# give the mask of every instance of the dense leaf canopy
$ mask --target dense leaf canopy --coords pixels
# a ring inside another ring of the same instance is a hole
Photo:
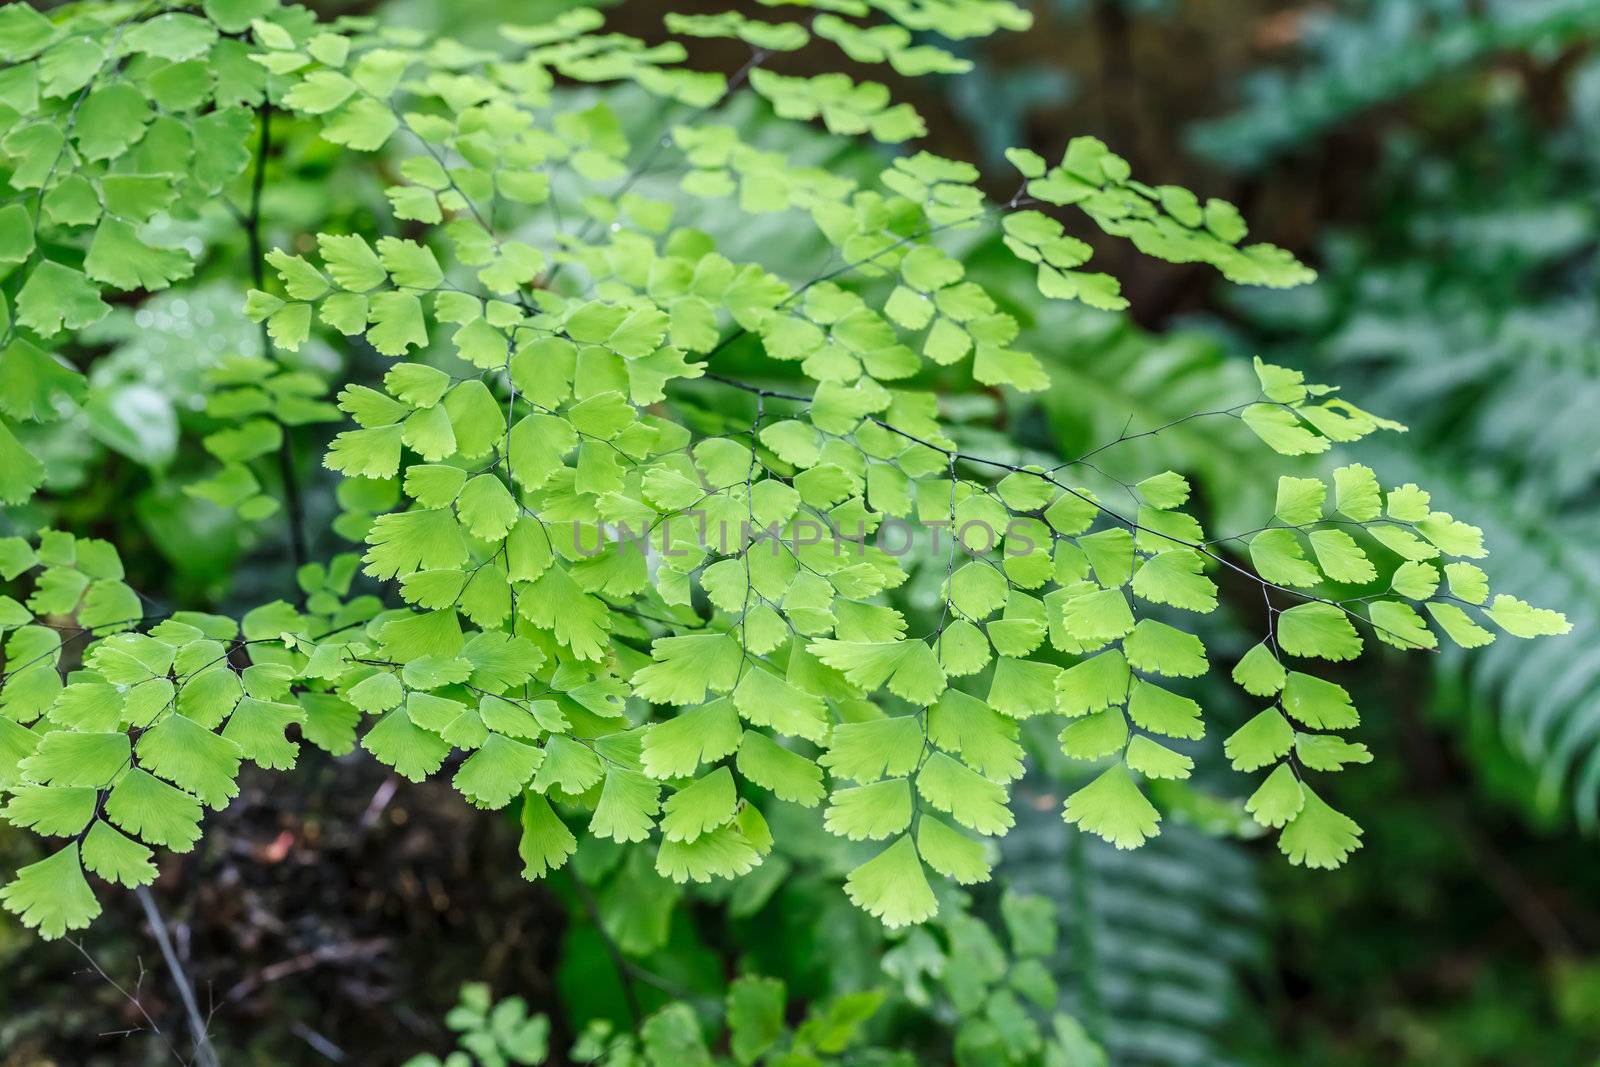
[[[1563,616],[1491,588],[1479,528],[1433,507],[1427,490],[1324,453],[1400,427],[1293,371],[1257,359],[1253,383],[1222,406],[1175,420],[1244,426],[1273,467],[1253,529],[1209,532],[1180,473],[1109,479],[1093,452],[1050,460],[978,447],[950,407],[966,391],[1038,392],[1051,384],[1050,354],[1017,348],[1020,309],[967,272],[961,241],[992,233],[1035,283],[1029,300],[1125,308],[1118,280],[1089,267],[1092,231],[1168,263],[1204,263],[1239,285],[1293,288],[1313,275],[1282,248],[1253,243],[1232,204],[1142,180],[1101,140],[1074,138],[1058,161],[1015,149],[1016,193],[998,202],[980,190],[975,166],[913,149],[924,119],[879,82],[771,71],[772,56],[814,46],[913,76],[962,72],[967,61],[927,41],[1026,29],[1028,15],[1004,0],[841,0],[775,7],[776,23],[731,14],[669,17],[663,44],[610,33],[587,7],[540,25],[506,26],[492,51],[356,18],[327,23],[268,0],[210,0],[195,10],[116,2],[48,18],[19,3],[0,8],[0,148],[8,189],[0,211],[0,500],[23,504],[46,480],[26,432],[96,401],[69,348],[129,295],[184,286],[198,253],[166,224],[242,189],[256,220],[274,124],[300,123],[385,176],[386,212],[366,231],[307,233],[259,258],[257,285],[235,298],[263,328],[263,352],[224,361],[208,380],[207,409],[227,424],[201,442],[215,467],[186,490],[255,524],[283,514],[262,475],[296,426],[339,424],[322,463],[343,477],[332,533],[362,547],[301,566],[296,593],[235,617],[148,608],[109,542],[57,528],[0,539],[5,670],[0,685],[0,778],[7,820],[53,840],[51,853],[0,888],[3,905],[50,938],[87,925],[100,911],[89,877],[133,887],[155,879],[157,851],[193,848],[206,815],[235,797],[243,764],[289,771],[305,742],[339,755],[359,747],[409,780],[444,774],[470,805],[519,813],[523,873],[535,879],[564,866],[584,836],[647,850],[654,872],[676,884],[744,879],[767,863],[796,814],[857,848],[841,892],[888,927],[960,920],[948,888],[989,879],[1025,764],[1019,733],[1036,719],[1093,775],[1064,801],[1063,818],[1122,850],[1162,830],[1153,787],[1187,780],[1208,719],[1189,682],[1220,667],[1261,710],[1223,743],[1234,769],[1256,780],[1246,809],[1296,865],[1337,867],[1361,844],[1328,776],[1374,755],[1345,736],[1360,712],[1327,668],[1382,644],[1418,652],[1565,632]],[[782,1040],[829,1054],[845,1048],[864,1004],[837,1006],[787,1032],[782,993],[749,977],[730,992],[732,1043],[750,1063]],[[867,180],[794,161],[728,118],[752,96],[779,119],[898,147]],[[1215,663],[1197,630],[1226,582],[1259,592],[1258,644],[1231,665]],[[742,224],[767,214],[816,231],[830,258],[800,267],[734,251]],[[748,44],[751,62],[732,79],[691,67],[684,41],[720,37]],[[340,382],[294,354],[318,345],[373,355],[379,373]],[[668,119],[656,139],[629,140],[617,100],[657,99]],[[545,1036],[515,1010],[500,1030],[541,1049]],[[672,196],[645,196],[639,179],[667,174]],[[645,1043],[676,1040],[666,1013]]]

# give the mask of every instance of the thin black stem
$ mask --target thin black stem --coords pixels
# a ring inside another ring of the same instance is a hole
[[[1244,408],[1250,406],[1253,401],[1231,406],[1227,408],[1193,412],[1167,422],[1148,430],[1130,434],[1127,425],[1115,440],[1107,442],[1071,460],[1067,461],[1052,469],[1052,472],[1072,466],[1085,464],[1088,460],[1101,453],[1127,442],[1157,435],[1194,419],[1220,415],[1235,415]]]
[[[848,261],[830,270],[824,270],[791,292],[774,310],[782,310],[801,298],[814,287],[875,261],[908,245],[954,228],[978,222],[996,213],[1003,213],[1029,202],[1014,197],[1010,202],[984,209],[971,215],[925,228],[901,238],[877,252],[858,260]],[[733,343],[749,333],[745,327],[737,326],[723,337],[704,355],[708,361]]]
[[[172,1044],[136,994],[128,990],[109,975],[88,950],[83,942],[68,939],[67,943],[73,946],[84,958],[93,970],[137,1011],[153,1035],[159,1038],[174,1060],[187,1067],[189,1063]],[[140,982],[136,984],[135,989],[142,985],[143,967],[141,962],[140,967],[141,971]],[[125,1031],[130,1034],[137,1031]]]
[[[191,983],[175,950],[166,924],[152,894],[147,886],[138,886],[135,891],[181,1000],[195,1045],[195,1061],[199,1067],[220,1067],[220,1062],[210,1041],[204,1016],[200,1012]]]
[[[259,135],[248,209],[243,221],[249,246],[250,266],[255,288],[264,288],[265,262],[260,232],[262,195],[264,189],[267,160],[271,150],[271,103],[264,99],[258,109]],[[309,558],[305,528],[304,506],[300,490],[290,426],[283,425],[277,454],[280,476],[283,483],[291,559],[297,571]],[[273,348],[267,323],[264,318],[260,325],[260,335],[263,354],[270,358]]]
[[[771,54],[767,49],[757,49],[752,56],[728,81],[723,91],[716,100],[695,110],[686,120],[686,124],[692,125],[727,102],[749,76],[750,72],[763,63]],[[673,143],[664,120],[660,125],[652,147],[629,171],[610,199],[619,201],[646,173],[663,151]],[[596,220],[591,216],[580,228],[576,239],[581,243],[591,235]],[[544,279],[544,286],[549,287],[560,274],[564,264],[559,262],[554,264]],[[670,102],[665,110],[670,110]]]
[[[595,929],[618,975],[622,988],[627,1009],[635,1028],[642,1020],[643,1016],[634,983],[634,972],[620,947],[605,929],[598,904],[589,888],[577,874],[568,870],[569,879],[579,900]]]
[[[244,221],[249,247],[252,277],[257,288],[264,284],[264,256],[259,230],[262,197],[265,180],[265,162],[271,147],[270,116],[271,112],[270,104],[265,101],[258,108],[259,136],[248,210]],[[263,320],[262,327],[264,344],[270,344],[266,334],[266,326]]]
[[[1336,608],[1355,621],[1367,625],[1375,632],[1389,635],[1399,642],[1398,647],[1437,652],[1437,648],[1419,648],[1400,635],[1350,609],[1344,601],[1336,601],[1268,580],[1251,570],[1212,550],[1207,542],[1195,542],[1151,528],[1105,505],[1093,497],[1059,480],[1050,472],[967,453],[932,442],[876,417],[863,419],[909,441],[934,451],[950,460],[1036,477],[1091,506],[1112,521],[1134,532],[1140,532],[1197,552],[1227,569],[1266,588],[1300,598],[1304,601],[1322,603]],[[705,374],[704,378],[765,397],[775,397],[810,404],[810,398],[776,392],[715,374]]]

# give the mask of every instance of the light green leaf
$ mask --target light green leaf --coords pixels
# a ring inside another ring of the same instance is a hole
[[[173,714],[142,734],[136,746],[138,760],[142,766],[198,796],[210,807],[221,808],[239,792],[236,782],[243,753],[238,744],[212,733],[184,716]]]
[[[1167,471],[1139,482],[1133,487],[1148,506],[1162,510],[1169,510],[1180,507],[1187,501],[1190,495],[1190,487],[1188,481],[1183,476],[1171,471]]]
[[[114,777],[128,765],[131,754],[129,741],[125,733],[82,733],[67,731],[58,731],[45,734],[32,754],[19,767],[27,779],[44,785],[85,786],[99,789],[108,787]]]
[[[106,880],[129,888],[152,883],[159,873],[152,861],[153,851],[146,846],[129,838],[103,821],[96,821],[82,842],[82,862],[85,868]]]
[[[1280,476],[1278,483],[1275,516],[1283,523],[1290,526],[1302,526],[1316,521],[1322,517],[1326,489],[1321,479]]]
[[[594,836],[622,842],[637,842],[647,840],[655,826],[655,818],[660,812],[660,786],[636,771],[611,767],[606,770],[604,782],[588,829]]]
[[[1136,597],[1150,602],[1164,604],[1190,611],[1209,613],[1217,607],[1217,588],[1214,582],[1203,574],[1204,560],[1199,553],[1187,548],[1177,548],[1161,552],[1144,560],[1134,575],[1131,588]]]
[[[1437,638],[1429,629],[1421,616],[1410,605],[1397,601],[1380,600],[1369,603],[1369,616],[1376,637],[1393,646],[1404,650],[1437,648]]]
[[[1249,547],[1252,562],[1260,576],[1269,582],[1290,586],[1305,587],[1317,585],[1322,579],[1316,567],[1306,558],[1296,533],[1287,529],[1277,528],[1263,531],[1251,539]]]
[[[110,311],[110,307],[100,298],[98,290],[83,273],[50,260],[43,260],[30,273],[15,297],[16,322],[46,337],[59,333],[63,327],[73,331],[92,324]]]
[[[1407,523],[1417,523],[1427,518],[1430,508],[1430,494],[1414,484],[1408,483],[1390,490],[1385,499],[1385,510],[1390,518]]]
[[[377,479],[393,477],[399,468],[403,433],[402,425],[397,424],[342,432],[335,437],[323,461],[325,467],[351,476]]]
[[[1312,531],[1308,535],[1317,564],[1326,575],[1334,581],[1364,584],[1371,582],[1378,576],[1376,570],[1364,552],[1349,534],[1341,530],[1321,529]]]
[[[202,815],[201,803],[188,793],[156,778],[141,769],[135,768],[122,777],[106,799],[104,810],[107,817],[121,829],[153,845],[164,846],[176,852],[187,852],[200,837],[199,821]]]
[[[382,354],[390,356],[402,356],[413,346],[427,346],[428,337],[421,304],[416,296],[403,292],[377,292],[370,297],[368,318],[372,324],[366,333],[367,340]]]
[[[519,794],[541,765],[543,754],[536,748],[491,731],[482,745],[462,765],[452,780],[452,785],[477,807],[492,809],[504,807]]]
[[[369,550],[363,557],[368,575],[380,578],[393,578],[419,570],[438,570],[456,568],[467,559],[467,551],[459,525],[449,508],[394,513],[379,516],[368,533]]]
[[[604,767],[599,756],[587,744],[558,733],[546,741],[542,764],[535,761],[537,768],[532,787],[536,792],[548,793],[553,787],[570,796],[580,796],[600,781],[604,774]]]
[[[1097,582],[1108,589],[1126,584],[1131,579],[1134,554],[1134,543],[1132,535],[1127,529],[1117,527],[1078,538],[1077,544],[1089,560]]]
[[[1144,679],[1135,679],[1128,703],[1128,714],[1135,724],[1148,731],[1172,737],[1195,739],[1203,736],[1204,728],[1199,705],[1191,699],[1173,693]]]
[[[1197,677],[1204,674],[1208,667],[1204,646],[1198,637],[1164,623],[1150,619],[1141,619],[1123,642],[1123,649],[1130,665],[1142,671],[1177,677]]]
[[[1062,670],[1051,663],[1002,657],[996,663],[987,699],[988,704],[998,711],[1015,719],[1023,719],[1053,711],[1056,706],[1056,682]]]
[[[503,541],[517,521],[520,511],[519,506],[504,483],[495,473],[483,473],[468,481],[456,501],[457,514],[463,527],[475,537],[490,542]]]
[[[964,886],[989,881],[992,870],[984,842],[969,837],[931,815],[923,814],[918,823],[916,844],[922,859],[937,872]]]
[[[1440,602],[1430,602],[1426,606],[1429,613],[1449,638],[1462,648],[1476,648],[1492,643],[1496,635],[1474,622],[1463,609],[1453,604]]]
[[[1304,788],[1287,763],[1280,763],[1246,802],[1245,809],[1260,825],[1271,828],[1281,828],[1294,818],[1303,808],[1309,791]]]
[[[437,287],[443,282],[443,273],[431,250],[415,242],[393,237],[383,237],[378,242],[378,256],[383,268],[387,271],[393,284],[399,288],[427,291]]]
[[[61,408],[84,399],[88,387],[82,375],[19,336],[0,352],[0,412],[22,421],[53,422],[62,415]]]
[[[1310,656],[1341,661],[1359,657],[1363,643],[1344,610],[1330,603],[1314,601],[1300,604],[1281,613],[1277,620],[1277,639],[1284,652],[1298,656]]]
[[[1293,456],[1320,453],[1331,447],[1330,439],[1318,435],[1305,428],[1291,411],[1275,405],[1253,404],[1246,408],[1241,416],[1245,424],[1270,448],[1282,455]]]
[[[520,820],[522,832],[518,850],[524,864],[523,877],[532,880],[543,877],[548,871],[559,869],[576,850],[576,840],[545,798],[535,793],[527,793],[524,797]]]
[[[1172,750],[1143,735],[1136,735],[1129,743],[1124,757],[1128,767],[1150,779],[1182,780],[1189,777],[1195,764],[1192,758]]]
[[[1001,714],[971,695],[952,689],[947,691],[929,712],[927,730],[929,740],[943,750],[959,755],[965,763],[986,777],[1003,782],[1014,780],[1023,776],[1023,749],[1018,740],[1020,728],[1014,720]]]
[[[1294,746],[1297,757],[1302,765],[1311,770],[1329,772],[1340,771],[1347,763],[1371,763],[1371,754],[1364,744],[1349,742],[1335,735],[1296,733],[1294,740]]]
[[[399,706],[407,694],[400,678],[393,672],[380,670],[369,675],[353,686],[344,695],[358,710],[371,714],[380,713]]]
[[[866,783],[888,776],[899,777],[909,774],[920,761],[924,742],[922,726],[915,716],[895,716],[855,723],[842,723],[833,728],[829,745],[818,761],[836,777]]]
[[[1488,618],[1511,636],[1522,638],[1563,635],[1570,632],[1571,626],[1562,613],[1548,609],[1537,608],[1513,596],[1500,594],[1495,596],[1489,608],[1484,610]]]
[[[84,268],[89,277],[122,290],[159,290],[167,288],[172,282],[188,277],[193,272],[194,262],[184,250],[157,247],[144,243],[127,223],[109,216],[101,220],[84,261]]]
[[[845,883],[845,890],[852,902],[893,929],[925,921],[937,913],[938,907],[911,836],[904,834],[875,857],[850,872]]]
[[[19,200],[0,208],[0,263],[21,263],[27,260],[35,247],[34,222],[25,205]]]
[[[926,705],[933,703],[946,688],[946,677],[932,649],[921,641],[909,640],[873,643],[859,643],[834,640],[820,640],[810,643],[809,650],[828,665],[842,671],[853,684],[871,692],[884,684],[893,693],[915,704]]]
[[[109,160],[121,155],[143,136],[151,115],[150,103],[142,92],[130,81],[115,81],[93,88],[77,107],[77,117],[72,129],[80,151],[90,161]]]
[[[707,883],[716,878],[733,878],[747,873],[760,863],[762,854],[736,824],[729,823],[689,841],[663,840],[657,853],[656,870],[661,876],[681,884],[687,882]],[[756,809],[746,806],[745,813],[754,813]]]
[[[755,731],[746,731],[739,749],[736,765],[740,774],[771,792],[780,799],[793,802],[805,807],[815,807],[825,795],[821,769],[812,761],[780,745],[765,735]]]
[[[1340,685],[1304,673],[1290,671],[1283,692],[1283,707],[1295,719],[1314,729],[1343,729],[1357,725],[1359,719],[1347,691]]]
[[[1159,832],[1160,815],[1143,795],[1125,768],[1120,763],[1108,769],[1093,781],[1067,797],[1064,808],[1064,820],[1100,837],[1120,849],[1136,848]]]
[[[299,745],[285,736],[288,726],[304,721],[305,714],[298,706],[246,697],[238,704],[223,730],[221,739],[235,744],[245,757],[263,767],[284,770],[294,767],[298,755]]]
[[[732,774],[727,767],[719,767],[675,792],[665,800],[660,824],[664,838],[670,842],[692,842],[708,832],[726,824],[733,818],[738,797]]]
[[[950,814],[961,825],[986,835],[1003,835],[1014,823],[1005,786],[986,778],[950,756],[937,751],[930,754],[916,778],[917,792],[936,810]]]
[[[1277,708],[1267,708],[1252,718],[1232,734],[1224,744],[1224,753],[1230,760],[1235,770],[1249,772],[1276,762],[1286,755],[1294,743],[1296,733]]]
[[[14,825],[48,836],[75,836],[83,831],[95,816],[97,793],[95,787],[21,785],[14,787],[4,810],[4,817]]]
[[[50,856],[20,869],[15,879],[0,888],[0,901],[6,909],[19,916],[24,926],[38,930],[41,936],[51,940],[62,936],[66,931],[84,928],[100,914],[100,906],[83,874],[77,843],[71,843]]]
[[[1367,522],[1379,517],[1381,510],[1381,497],[1377,477],[1370,468],[1359,464],[1351,464],[1334,470],[1335,494],[1335,507],[1338,512],[1358,522]]]
[[[438,770],[453,747],[435,733],[418,726],[404,708],[398,708],[387,713],[364,734],[360,745],[382,763],[393,768],[395,772],[413,782],[420,782]],[[413,694],[411,701],[417,700],[419,695]]]
[[[1410,600],[1425,601],[1435,593],[1440,583],[1440,570],[1431,563],[1416,561],[1406,561],[1397,567],[1391,578],[1391,589]]]
[[[890,778],[870,784],[833,790],[824,818],[824,825],[829,832],[853,840],[875,840],[884,838],[903,830],[911,820],[913,803],[909,780],[902,778]]]
[[[1121,708],[1109,708],[1070,722],[1057,737],[1063,753],[1072,758],[1082,760],[1097,760],[1123,750],[1128,741],[1129,732],[1126,716]]]
[[[692,775],[702,763],[714,762],[732,753],[739,747],[741,732],[738,716],[731,701],[719,699],[680,713],[670,719],[650,725],[643,736],[641,757],[645,772],[652,777],[662,779]]]
[[[1283,830],[1279,840],[1279,848],[1292,864],[1314,868],[1332,869],[1341,866],[1352,852],[1360,847],[1362,830],[1352,819],[1329,806],[1311,790],[1302,786],[1304,805]]]
[[[1120,589],[1101,589],[1068,597],[1062,603],[1063,624],[1071,636],[1085,642],[1102,643],[1123,637],[1134,629],[1134,620],[1126,594]]]
[[[705,699],[708,688],[718,692],[728,692],[737,681],[744,654],[738,642],[729,634],[705,634],[662,638],[652,643],[654,661],[637,671],[632,678],[633,691],[641,698],[655,702],[681,705],[698,704]]]
[[[955,571],[949,582],[948,595],[952,606],[972,621],[980,621],[997,611],[1005,604],[1009,591],[1009,584],[1005,576],[988,561],[973,560]]]
[[[1451,562],[1444,565],[1444,570],[1452,595],[1470,604],[1482,604],[1488,597],[1488,577],[1482,569],[1470,563],[1460,562]]]
[[[1273,651],[1266,643],[1262,642],[1252,647],[1240,660],[1232,672],[1232,679],[1247,692],[1257,696],[1266,697],[1273,696],[1282,690],[1286,677],[1286,672]]]

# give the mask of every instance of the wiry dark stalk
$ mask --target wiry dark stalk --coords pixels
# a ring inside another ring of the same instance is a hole
[[[148,886],[138,886],[135,891],[181,1000],[195,1047],[195,1063],[200,1067],[220,1067],[220,1062],[210,1041],[204,1016],[200,1012],[190,980],[175,950],[166,924]]]
[[[1085,464],[1096,455],[1127,442],[1158,435],[1191,420],[1220,415],[1236,416],[1237,413],[1256,401],[1249,401],[1226,408],[1192,412],[1147,430],[1131,434],[1127,431],[1131,426],[1131,416],[1129,423],[1118,437],[1086,452],[1076,458],[1065,462],[1052,469],[1051,473],[1068,467]]]
[[[982,211],[947,222],[927,227],[902,237],[889,245],[859,260],[848,261],[832,269],[821,272],[794,290],[775,310],[782,310],[801,298],[814,287],[867,265],[904,247],[951,229],[982,221],[992,215],[1004,212],[1035,201],[1021,199],[1020,195],[1008,203],[987,208]],[[737,326],[724,336],[703,357],[710,359],[749,333],[743,326]]]
[[[1191,549],[1231,571],[1268,589],[1300,598],[1304,602],[1317,602],[1336,608],[1354,621],[1370,627],[1374,632],[1388,634],[1401,643],[1399,647],[1412,647],[1403,636],[1395,633],[1352,610],[1345,601],[1336,601],[1268,580],[1210,548],[1210,542],[1194,542],[1149,527],[1105,505],[1091,496],[1059,480],[1050,472],[960,451],[939,445],[876,417],[869,417],[864,420],[904,439],[930,449],[951,460],[1037,478],[1090,505],[1106,517],[1133,532],[1143,532],[1177,546]],[[717,374],[707,373],[705,379],[763,396],[810,404],[813,398],[766,389]],[[1419,651],[1437,652],[1436,648],[1418,648]]]
[[[264,288],[265,262],[260,232],[262,195],[264,188],[267,159],[271,150],[271,103],[264,99],[258,109],[259,135],[248,209],[242,220],[248,241],[251,273],[256,290]],[[309,558],[305,528],[305,519],[290,428],[282,425],[281,442],[277,453],[280,475],[283,483],[291,559],[297,571]],[[270,358],[273,348],[267,323],[264,318],[259,326],[263,354]]]
[[[642,1021],[643,1016],[634,982],[634,976],[629,962],[616,942],[605,929],[598,905],[591,890],[576,873],[569,871],[569,878],[575,893],[594,927],[618,975],[629,1015],[635,1027]]]
[[[727,82],[723,91],[716,100],[695,110],[686,120],[691,125],[724,105],[748,78],[752,70],[760,66],[772,53],[766,49],[757,49],[750,58]],[[673,141],[664,121],[649,151],[631,168],[613,195],[612,200],[620,200],[648,171],[658,157]],[[564,264],[557,262],[547,273],[543,283],[548,288],[559,275]],[[591,235],[595,220],[590,217],[578,231],[577,240],[581,242]]]
[[[177,1050],[138,997],[137,992],[143,981],[143,966],[140,962],[140,979],[135,985],[135,991],[131,992],[110,976],[89,951],[82,941],[67,939],[67,943],[73,946],[84,958],[97,975],[126,1000],[139,1014],[152,1034],[160,1040],[175,1061],[187,1067],[189,1063]],[[139,1031],[135,1029],[117,1032],[122,1036],[128,1036]]]

